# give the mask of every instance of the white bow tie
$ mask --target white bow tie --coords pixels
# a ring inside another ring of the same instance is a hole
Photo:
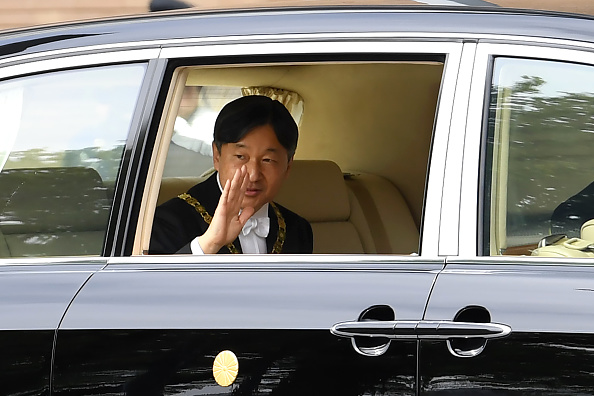
[[[253,230],[257,236],[265,238],[267,237],[269,232],[270,226],[270,218],[266,217],[259,218],[255,218],[251,217],[253,218],[248,219],[242,230],[242,234],[245,236],[249,234]]]

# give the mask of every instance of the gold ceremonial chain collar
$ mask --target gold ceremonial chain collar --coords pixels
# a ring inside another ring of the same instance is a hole
[[[277,218],[278,228],[277,238],[275,242],[271,253],[280,253],[282,250],[286,236],[286,223],[278,207],[272,202],[270,202]],[[199,202],[199,201],[187,193],[183,193],[177,196],[190,205],[193,206],[207,224],[210,225],[212,220],[212,216],[207,211]],[[234,254],[240,253],[233,243],[226,245],[230,252]]]

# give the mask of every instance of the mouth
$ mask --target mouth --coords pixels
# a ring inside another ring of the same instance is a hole
[[[247,190],[246,188],[245,195],[248,197],[252,197],[256,196],[262,191],[261,189],[253,188],[248,188]]]

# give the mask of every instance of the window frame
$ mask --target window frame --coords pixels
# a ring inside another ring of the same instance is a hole
[[[136,103],[132,114],[130,127],[126,135],[125,147],[115,185],[115,192],[102,250],[99,256],[83,256],[85,260],[104,260],[102,257],[118,254],[116,247],[124,244],[116,242],[122,239],[121,232],[125,237],[126,229],[121,227],[121,217],[130,212],[129,208],[123,208],[122,203],[130,202],[124,197],[130,195],[134,188],[129,186],[128,179],[135,174],[130,170],[134,163],[133,158],[139,155],[137,147],[143,139],[141,135],[143,123],[146,127],[147,95],[155,70],[155,61],[158,57],[160,49],[156,47],[150,48],[137,48],[133,43],[117,49],[108,51],[104,49],[83,47],[66,51],[52,51],[44,52],[33,55],[11,57],[0,62],[0,81],[8,81],[15,78],[37,75],[54,72],[85,69],[97,67],[137,63],[144,64],[146,69],[140,87]],[[51,263],[74,259],[80,261],[80,256],[64,256],[32,258],[0,258],[0,263],[20,261],[37,263],[42,262]]]
[[[507,57],[576,63],[594,66],[594,46],[585,44],[583,48],[559,47],[547,46],[546,44],[482,42],[478,44],[474,64],[472,82],[468,103],[463,155],[464,159],[462,175],[460,207],[459,250],[458,255],[463,259],[470,259],[478,257],[484,257],[498,260],[497,256],[490,256],[484,252],[483,217],[484,205],[491,205],[484,201],[484,189],[486,166],[486,135],[488,126],[489,106],[492,77],[492,70],[493,62],[496,57]],[[510,257],[500,259],[509,261]]]
[[[169,59],[170,65],[178,63],[182,66],[216,65],[227,66],[229,57],[236,59],[242,59],[240,63],[249,65],[258,64],[258,59],[266,57],[268,63],[286,63],[289,57],[307,56],[311,59],[327,62],[329,58],[352,57],[363,58],[367,55],[379,54],[383,57],[392,56],[396,57],[400,54],[425,55],[445,55],[444,68],[434,121],[433,138],[430,150],[431,172],[428,172],[423,215],[421,226],[421,255],[425,257],[438,257],[439,222],[442,193],[444,168],[454,93],[463,44],[456,40],[446,41],[406,40],[390,38],[392,40],[368,39],[364,42],[350,40],[302,41],[297,40],[286,42],[175,46],[163,48],[160,57]],[[146,181],[132,254],[133,256],[145,254],[165,160],[162,153],[167,151],[174,113],[166,109],[176,109],[180,94],[179,81],[184,79],[183,68],[173,70],[168,88],[164,82],[164,88],[168,93],[164,103],[163,114],[160,120]]]

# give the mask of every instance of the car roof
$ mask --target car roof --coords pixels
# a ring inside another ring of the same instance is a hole
[[[412,6],[355,6],[328,6],[324,7],[297,7],[207,11],[192,9],[170,12],[161,12],[132,16],[75,22],[7,31],[0,33],[0,58],[16,55],[80,47],[126,43],[151,43],[194,38],[290,34],[349,34],[398,32],[408,36],[443,35],[461,38],[487,36],[519,36],[580,41],[588,43],[594,43],[594,16],[543,11],[491,8]]]

